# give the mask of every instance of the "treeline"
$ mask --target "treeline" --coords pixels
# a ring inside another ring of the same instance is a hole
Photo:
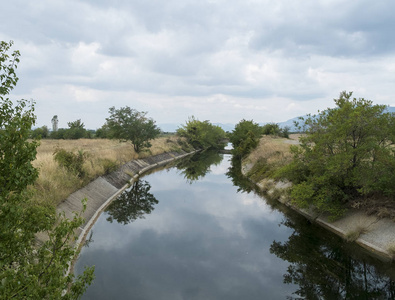
[[[72,122],[68,122],[69,128],[61,128],[51,132],[47,126],[43,126],[38,128],[32,129],[30,134],[30,138],[35,139],[69,139],[92,138],[96,137],[96,130],[89,130],[85,129],[85,124],[79,119]]]

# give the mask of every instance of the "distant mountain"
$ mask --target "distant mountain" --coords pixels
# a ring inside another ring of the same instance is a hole
[[[278,123],[281,128],[289,127],[291,132],[293,132],[297,131],[297,129],[294,123],[295,122],[299,122],[300,125],[302,125],[299,119],[301,117],[303,117],[304,118],[308,116],[306,115],[298,117],[297,117],[287,120],[288,121]]]

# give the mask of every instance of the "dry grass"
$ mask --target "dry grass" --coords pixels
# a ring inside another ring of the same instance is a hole
[[[290,151],[290,146],[297,143],[297,139],[286,139],[277,137],[267,136],[263,136],[260,140],[259,144],[249,155],[246,159],[249,163],[256,164],[260,160],[264,160],[267,164],[271,166],[276,167],[282,166],[292,161],[292,155]]]
[[[99,139],[59,140],[42,140],[37,153],[36,159],[32,164],[39,169],[39,177],[32,189],[33,191],[35,200],[56,205],[58,204],[73,192],[85,185],[94,179],[104,174],[113,168],[133,159],[141,158],[166,152],[175,151],[180,149],[175,136],[163,137],[153,140],[151,150],[137,154],[130,143],[121,143],[117,140]],[[82,179],[76,175],[59,166],[54,159],[54,151],[61,148],[69,151],[76,152],[82,150],[86,155],[86,160],[83,167],[86,174]]]
[[[288,139],[270,136],[262,136],[258,145],[243,161],[243,165],[247,165],[252,166],[247,175],[255,182],[259,182],[266,178],[273,178],[276,171],[285,165],[291,163],[293,156],[290,151],[290,146],[293,145],[298,144],[298,138],[295,137]]]

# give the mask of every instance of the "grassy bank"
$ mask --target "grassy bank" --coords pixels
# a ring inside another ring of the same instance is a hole
[[[272,190],[273,185],[277,183],[278,188],[284,186],[281,182],[281,176],[277,171],[282,167],[288,164],[292,161],[292,155],[290,151],[290,146],[298,144],[299,135],[290,135],[290,139],[268,136],[263,136],[260,140],[259,144],[242,162],[242,167],[247,177],[260,186],[264,190]],[[374,215],[380,218],[388,218],[395,221],[395,200],[387,198],[372,196],[356,199],[347,205],[346,209],[362,210],[369,215]],[[284,191],[269,196],[277,197],[284,195]]]
[[[179,151],[183,148],[188,151],[185,141],[174,136],[168,137],[161,137],[152,141],[152,147],[147,151],[136,153],[130,143],[122,143],[116,140],[99,139],[59,140],[41,140],[38,150],[34,166],[39,169],[39,177],[35,184],[31,189],[33,193],[33,198],[39,202],[53,205],[57,205],[72,193],[85,185],[97,177],[112,171],[121,165],[131,160],[173,151]],[[83,176],[77,176],[79,175],[61,166],[54,160],[54,152],[59,149],[63,149],[69,152],[82,154],[84,158],[83,167]]]
[[[257,147],[245,158],[244,158],[242,163],[250,178],[257,183],[268,178],[276,178],[276,171],[281,167],[291,162],[292,158],[292,155],[290,151],[290,146],[293,144],[298,144],[298,139],[299,135],[291,135],[289,139],[282,138],[274,136],[268,136],[268,135],[261,138]]]

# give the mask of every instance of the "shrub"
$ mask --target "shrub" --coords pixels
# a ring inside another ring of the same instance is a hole
[[[85,173],[83,166],[84,163],[87,155],[81,150],[80,150],[76,153],[71,152],[67,151],[66,150],[61,148],[62,149],[56,149],[54,153],[54,158],[57,163],[61,166],[65,168],[69,171],[76,174],[79,178],[80,178],[84,177]]]

